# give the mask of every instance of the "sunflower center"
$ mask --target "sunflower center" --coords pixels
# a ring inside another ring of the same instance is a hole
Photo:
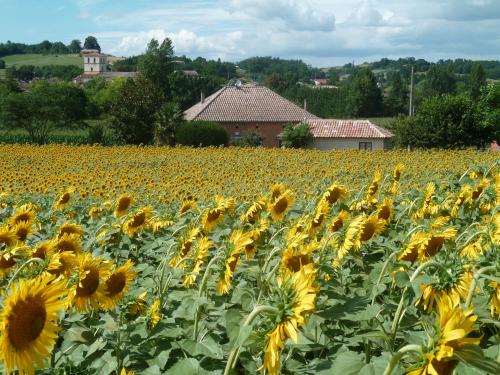
[[[146,214],[144,212],[140,212],[142,213],[136,214],[133,218],[132,223],[129,225],[132,227],[139,227],[144,224],[146,218]]]
[[[207,217],[207,222],[211,222],[215,221],[220,217],[221,213],[221,212],[219,209],[209,210]]]
[[[65,193],[60,197],[59,204],[64,204],[69,202],[71,195],[69,193]]]
[[[435,255],[441,248],[444,242],[444,238],[442,237],[431,237],[425,250],[428,255]]]
[[[30,346],[31,343],[39,337],[45,325],[47,314],[43,301],[38,296],[34,296],[18,302],[13,308],[8,320],[8,333],[9,339],[13,346],[18,350],[23,350]]]
[[[330,230],[331,232],[335,232],[342,228],[343,226],[343,221],[341,220],[336,220],[331,226]]]
[[[388,206],[382,206],[378,215],[378,218],[386,220],[388,220],[390,216],[390,210]]]
[[[363,229],[360,235],[360,240],[363,241],[367,241],[372,238],[375,232],[375,226],[374,224],[369,222],[370,223],[366,223],[363,227]]]
[[[119,272],[110,276],[106,283],[108,294],[108,296],[114,296],[120,293],[124,290],[126,283],[126,278],[124,273],[123,272]]]
[[[97,289],[99,285],[99,272],[95,269],[91,269],[85,277],[85,278],[81,280],[76,290],[76,294],[81,297],[88,297],[93,295]]]
[[[274,206],[274,210],[277,214],[281,214],[282,213],[286,210],[288,206],[288,202],[286,198],[287,197],[283,197],[277,201]]]
[[[123,211],[128,209],[130,205],[131,202],[129,198],[122,198],[118,203],[118,208],[117,206],[118,211]]]
[[[13,267],[16,263],[13,258],[13,257],[8,258],[8,259],[3,256],[1,257],[0,258],[0,269],[7,269]]]

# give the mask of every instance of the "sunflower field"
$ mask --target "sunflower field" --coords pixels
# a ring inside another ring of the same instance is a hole
[[[0,145],[0,374],[253,374],[360,374],[463,375],[500,374],[500,164],[496,154],[476,151],[380,152],[247,149],[241,148],[186,148]]]

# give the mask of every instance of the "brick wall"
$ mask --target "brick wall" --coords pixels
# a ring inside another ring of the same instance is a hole
[[[284,128],[288,123],[283,123],[269,122],[267,123],[222,123],[228,131],[230,138],[235,138],[242,137],[249,132],[254,131],[259,133],[264,137],[263,144],[264,147],[279,147],[279,141],[277,137],[282,132]]]

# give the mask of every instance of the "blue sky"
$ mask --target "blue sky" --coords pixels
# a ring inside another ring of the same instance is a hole
[[[259,54],[287,58],[298,58],[317,66],[331,66],[353,61],[357,63],[376,60],[382,57],[401,57],[412,56],[435,60],[442,58],[500,59],[500,0],[190,0],[37,0],[0,0],[0,40],[33,43],[45,40],[68,42],[74,38],[83,39],[88,35],[96,36],[105,52],[125,56],[141,53],[151,38],[161,39],[168,37],[173,39],[176,53],[235,61]]]

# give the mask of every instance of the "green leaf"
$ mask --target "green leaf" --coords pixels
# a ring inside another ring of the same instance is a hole
[[[471,366],[491,374],[500,374],[500,363],[497,362],[484,356],[484,354],[481,348],[477,346],[473,345],[468,345],[457,349],[454,353],[454,357],[463,362]]]
[[[346,375],[358,375],[361,369],[365,366],[364,359],[364,355],[352,351],[348,351],[340,354],[336,357],[329,369],[325,369],[316,373],[319,375],[335,375],[339,374]]]
[[[403,288],[409,285],[410,279],[408,273],[403,271],[398,271],[394,276],[394,281],[396,285],[400,288]]]
[[[213,375],[220,374],[220,371],[208,371],[202,368],[197,360],[193,358],[185,358],[187,359],[182,359],[176,363],[169,369],[165,373],[165,375],[180,375],[178,374],[187,375]]]

